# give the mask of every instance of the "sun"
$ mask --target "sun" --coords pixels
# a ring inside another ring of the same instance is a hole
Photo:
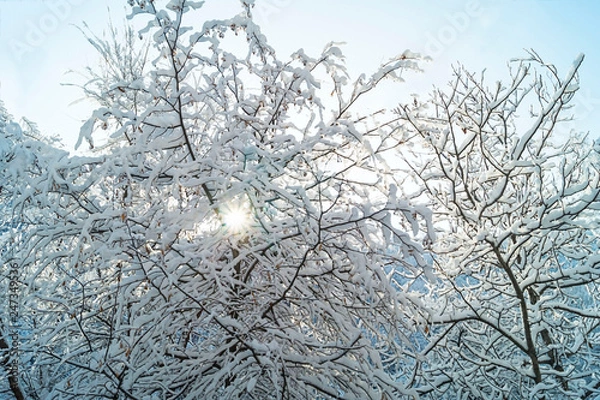
[[[238,233],[244,231],[249,227],[250,221],[249,210],[242,205],[238,204],[234,204],[226,207],[222,210],[222,221],[224,226],[229,230],[233,232]]]

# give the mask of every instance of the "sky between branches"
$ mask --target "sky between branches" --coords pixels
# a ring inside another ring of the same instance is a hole
[[[600,37],[597,21],[600,17],[600,2],[593,0],[428,0],[421,1],[395,0],[358,1],[352,0],[256,0],[255,17],[269,41],[283,58],[300,48],[316,56],[328,41],[347,42],[344,46],[349,71],[355,76],[362,72],[371,73],[382,62],[406,49],[430,55],[434,61],[423,65],[424,74],[406,76],[407,83],[402,86],[393,85],[379,94],[382,102],[392,106],[412,92],[424,96],[436,85],[441,87],[451,78],[451,65],[460,62],[475,73],[487,68],[486,74],[494,81],[500,79],[508,81],[506,66],[508,59],[527,56],[524,49],[534,48],[547,62],[555,64],[563,76],[579,53],[586,53],[586,59],[581,70],[581,90],[575,105],[576,121],[563,127],[565,132],[572,128],[590,132],[593,139],[600,136]],[[77,102],[82,96],[80,91],[63,83],[82,82],[78,75],[67,70],[80,71],[86,66],[98,64],[98,56],[77,27],[87,23],[93,32],[101,35],[110,18],[118,28],[123,26],[127,9],[125,0],[0,0],[0,98],[11,113],[18,119],[24,116],[37,123],[42,133],[61,136],[67,149],[72,150],[82,122],[88,117],[93,105],[87,102]],[[238,0],[208,0],[202,12],[206,19],[231,17],[241,10]]]

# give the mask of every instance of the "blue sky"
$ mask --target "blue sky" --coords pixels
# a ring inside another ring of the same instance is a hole
[[[373,71],[381,62],[407,49],[431,55],[434,60],[426,65],[424,74],[407,76],[407,84],[382,92],[381,97],[391,102],[401,98],[401,92],[426,95],[434,85],[441,86],[451,78],[451,64],[460,62],[476,73],[485,68],[491,79],[507,79],[506,63],[511,58],[527,56],[524,49],[534,48],[547,62],[555,64],[563,75],[580,51],[587,55],[581,74],[582,89],[576,102],[577,121],[564,127],[592,132],[592,137],[600,137],[600,32],[597,26],[600,19],[600,1],[590,0],[414,0],[256,0],[255,16],[272,44],[283,58],[302,46],[307,52],[315,54],[329,41],[347,42],[344,48],[349,69],[354,74]],[[0,97],[8,109],[17,119],[24,116],[37,123],[44,134],[60,134],[69,150],[74,145],[81,122],[91,112],[91,105],[77,101],[82,95],[75,89],[60,84],[80,81],[75,73],[67,74],[68,70],[80,71],[87,65],[95,65],[98,60],[93,50],[76,27],[85,21],[98,34],[107,25],[109,14],[118,27],[125,17],[126,0],[0,0]],[[231,16],[239,10],[237,0],[207,0],[204,12],[207,18]]]

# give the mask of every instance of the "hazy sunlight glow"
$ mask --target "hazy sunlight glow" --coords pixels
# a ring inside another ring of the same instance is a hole
[[[225,227],[229,230],[233,232],[238,233],[243,231],[248,228],[250,220],[249,216],[248,211],[245,207],[236,204],[225,208],[222,212],[222,220]]]

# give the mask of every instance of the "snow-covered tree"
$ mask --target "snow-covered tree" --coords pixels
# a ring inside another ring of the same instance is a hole
[[[17,399],[25,399],[29,382],[20,379],[29,366],[22,361],[28,358],[27,351],[20,345],[23,334],[36,318],[29,310],[24,312],[22,295],[25,290],[27,276],[31,276],[31,270],[26,260],[33,244],[28,241],[34,237],[39,226],[46,227],[48,221],[60,207],[52,205],[51,187],[52,177],[56,172],[53,166],[60,166],[67,157],[67,153],[57,148],[57,139],[42,136],[33,122],[24,118],[20,124],[16,122],[0,102],[0,285],[0,363],[2,367],[0,373],[2,384],[2,391],[11,393]]]
[[[42,149],[34,155],[44,162],[45,174],[27,177],[31,189],[14,205],[27,203],[40,211],[20,250],[19,263],[26,267],[22,297],[22,344],[23,384],[31,398],[226,399],[306,399],[394,399],[418,394],[410,388],[419,344],[412,340],[414,306],[407,283],[426,268],[421,242],[431,240],[419,225],[428,223],[427,211],[399,197],[396,166],[387,162],[395,158],[405,137],[394,126],[399,117],[381,112],[370,115],[353,111],[358,101],[385,78],[400,79],[403,71],[416,69],[416,55],[406,52],[382,66],[374,75],[351,81],[345,72],[341,50],[332,43],[315,59],[300,50],[282,62],[251,19],[252,4],[243,1],[243,11],[232,19],[208,21],[199,29],[187,25],[197,14],[202,2],[175,0],[161,7],[158,1],[130,1],[134,20],[148,18],[142,34],[152,39],[147,64],[134,57],[117,57],[118,46],[94,37],[92,41],[108,64],[85,88],[101,105],[81,129],[81,141],[101,143],[89,157],[70,157]]]
[[[24,398],[18,379],[18,332],[19,304],[18,300],[19,284],[19,270],[13,259],[13,255],[18,252],[18,231],[23,228],[19,217],[12,212],[11,206],[15,192],[15,186],[20,170],[15,164],[19,162],[17,158],[19,154],[18,146],[24,139],[21,128],[6,110],[0,101],[0,175],[3,179],[0,188],[0,257],[2,261],[0,265],[0,283],[1,287],[0,304],[0,363],[2,367],[0,371],[1,389],[1,394],[11,393],[18,399]]]
[[[584,136],[572,134],[568,139],[557,135],[561,121],[569,118],[569,103],[578,88],[578,71],[584,56],[578,57],[564,79],[553,66],[546,64],[533,52],[530,59],[517,62],[511,67],[511,80],[508,86],[498,83],[490,88],[485,81],[458,67],[448,90],[437,90],[427,103],[399,107],[397,112],[413,135],[412,146],[406,146],[406,159],[412,170],[412,182],[403,186],[415,190],[414,196],[429,199],[438,238],[431,250],[436,278],[431,284],[429,302],[421,298],[429,322],[422,330],[429,341],[423,353],[422,371],[417,385],[424,398],[473,399],[548,399],[597,398],[600,387],[600,286],[600,249],[597,241],[600,201],[600,175],[598,151]]]
[[[280,60],[252,19],[253,0],[243,0],[240,15],[191,27],[201,16],[202,1],[130,0],[132,23],[146,23],[141,31],[126,29],[124,39],[87,36],[103,60],[100,69],[90,68],[82,91],[99,106],[82,128],[79,142],[91,145],[90,155],[70,156],[39,134],[31,123],[16,124],[0,104],[0,375],[2,391],[21,399],[199,399],[517,399],[594,398],[600,390],[600,290],[600,250],[597,239],[600,180],[598,149],[582,134],[560,139],[555,136],[578,88],[579,56],[565,78],[536,55],[513,64],[510,84],[493,86],[458,67],[449,90],[437,90],[429,101],[401,106],[393,112],[364,110],[365,100],[384,79],[401,80],[406,70],[417,70],[419,56],[408,51],[382,65],[372,76],[348,77],[341,50],[332,42],[315,58],[301,50]]]

